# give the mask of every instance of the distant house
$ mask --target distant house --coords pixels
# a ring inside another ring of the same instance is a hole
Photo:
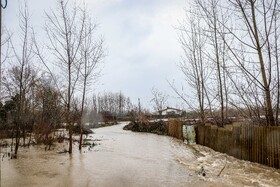
[[[158,111],[159,115],[166,116],[172,116],[177,115],[175,116],[179,115],[181,116],[184,111],[179,109],[168,107],[166,109],[160,110]]]

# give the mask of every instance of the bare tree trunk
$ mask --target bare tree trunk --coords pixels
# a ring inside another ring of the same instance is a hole
[[[28,147],[29,148],[31,143],[32,137],[32,135],[33,131],[31,130],[30,134],[29,134]],[[34,124],[32,122],[32,129],[33,129]]]
[[[69,85],[68,83],[67,104],[67,121],[69,133],[69,150],[68,150],[71,155],[72,151],[72,142],[73,144],[72,137],[73,132],[72,130],[72,126],[73,126],[71,118],[70,120],[71,104],[70,106],[71,98],[71,66],[69,63],[68,70],[68,79]]]
[[[253,25],[255,41],[259,59],[260,67],[263,83],[263,85],[265,93],[266,105],[267,117],[268,125],[274,126],[272,125],[276,124],[274,123],[274,119],[272,105],[271,99],[270,86],[267,80],[267,76],[266,74],[265,67],[263,59],[262,48],[260,44],[260,40],[258,32],[258,30],[255,13],[255,9],[254,2],[251,0],[251,8]]]
[[[83,34],[85,23],[85,18],[83,13],[74,3],[72,8],[70,2],[62,0],[57,0],[58,6],[58,12],[52,11],[51,14],[47,14],[48,22],[50,23],[46,26],[46,30],[50,43],[50,48],[58,59],[60,64],[58,66],[67,78],[67,83],[65,84],[66,90],[66,95],[63,100],[64,100],[66,109],[66,122],[69,132],[69,154],[72,154],[73,146],[73,137],[72,139],[73,131],[73,125],[74,125],[71,113],[71,104],[74,99],[74,93],[76,90],[76,84],[78,80],[79,76],[79,71],[76,70],[76,66],[79,66],[78,52],[80,48],[83,38]]]
[[[14,158],[17,158],[17,155],[20,142],[20,130],[19,125],[17,125],[16,130],[15,145]]]
[[[86,90],[87,80],[85,77],[84,81],[83,90],[82,101],[82,105],[80,117],[81,118],[80,123],[80,137],[79,150],[83,149],[82,148],[83,134],[83,116],[84,110],[85,98]],[[86,69],[85,67],[85,71],[87,71]]]
[[[13,148],[14,140],[14,127],[12,130],[12,136],[11,149],[11,154],[13,152]]]
[[[86,9],[84,6],[83,12],[83,16],[85,20],[84,23],[84,28],[83,33],[80,52],[81,56],[81,61],[80,65],[76,67],[77,69],[80,73],[82,80],[82,88],[83,86],[82,95],[82,100],[80,118],[80,139],[79,150],[83,149],[82,148],[83,127],[84,123],[84,116],[86,97],[86,93],[88,89],[88,84],[94,79],[98,78],[99,74],[99,72],[95,72],[98,70],[98,66],[101,61],[103,57],[104,52],[103,51],[103,40],[94,37],[94,33],[96,26],[96,25],[92,23],[90,19],[87,15]]]
[[[195,17],[196,13],[191,13],[193,14],[189,20],[189,25],[182,25],[180,29],[181,33],[180,37],[180,41],[182,48],[184,52],[184,56],[183,60],[180,65],[181,70],[184,74],[187,82],[195,91],[195,96],[198,105],[197,109],[202,124],[206,124],[205,103],[205,95],[207,98],[207,92],[205,84],[207,84],[207,78],[209,74],[211,68],[207,64],[209,59],[206,56],[204,52],[205,48],[206,39],[204,29],[201,24],[201,18]],[[187,101],[187,98],[183,99]]]
[[[212,2],[212,6],[213,22],[214,41],[215,57],[215,62],[217,67],[218,79],[219,96],[220,98],[221,122],[220,126],[224,126],[224,102],[223,91],[223,87],[221,71],[221,65],[219,55],[218,39],[217,22],[217,17],[216,2]]]
[[[2,83],[2,6],[0,2],[1,7],[0,5],[0,93],[1,95]]]
[[[31,63],[32,59],[33,50],[32,49],[33,42],[29,34],[31,30],[29,23],[29,14],[26,2],[25,2],[23,10],[20,10],[20,18],[21,36],[22,43],[20,47],[22,49],[17,50],[13,44],[12,40],[10,41],[12,48],[15,60],[18,64],[17,66],[15,65],[10,72],[13,77],[14,77],[13,82],[16,86],[16,94],[13,99],[16,104],[16,110],[14,122],[15,127],[16,131],[15,144],[15,156],[16,158],[19,146],[21,136],[23,136],[23,141],[25,145],[25,134],[27,125],[27,119],[28,119],[26,115],[30,113],[27,110],[27,98],[26,100],[28,90],[31,85],[30,81],[33,75],[29,65]]]
[[[279,16],[276,16],[274,20],[275,34],[275,39],[274,37],[275,43],[275,56],[276,66],[277,84],[276,103],[276,110],[275,115],[276,113],[275,123],[278,127],[279,123],[279,115],[280,99],[280,77],[279,62],[278,45],[278,32],[277,23],[277,19],[279,19]]]
[[[151,91],[151,92],[153,96],[153,97],[151,101],[153,105],[154,110],[157,112],[161,111],[162,110],[167,106],[167,102],[168,96],[167,94],[158,90],[157,88],[153,87]],[[160,120],[162,116],[162,115],[160,112]]]

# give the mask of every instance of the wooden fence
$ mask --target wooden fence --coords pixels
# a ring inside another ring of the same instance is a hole
[[[230,129],[224,128],[218,128],[215,126],[197,126],[196,131],[197,143],[211,148],[216,151],[228,154],[239,159],[255,162],[279,169],[280,167],[280,127],[274,127],[256,126],[249,124],[243,124],[238,126],[234,126]]]
[[[168,135],[174,137],[178,139],[182,139],[183,141],[183,131],[182,127],[183,125],[182,121],[175,119],[172,119],[168,120]]]

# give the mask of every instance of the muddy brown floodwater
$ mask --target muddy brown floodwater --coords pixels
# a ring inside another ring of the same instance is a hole
[[[189,146],[181,142],[170,137],[143,133],[137,133],[121,130],[125,123],[118,125],[94,130],[94,138],[97,144],[92,150],[85,149],[82,154],[75,150],[72,156],[65,154],[59,154],[54,151],[49,151],[45,152],[43,148],[35,147],[27,149],[21,148],[19,158],[14,160],[8,160],[6,157],[1,163],[1,171],[2,175],[1,186],[9,187],[28,186],[74,187],[77,186],[83,187],[90,186],[112,187],[125,186],[173,186],[177,187],[182,186],[280,186],[280,171],[261,165],[239,160],[198,145]],[[198,175],[197,172],[202,166],[206,169],[206,177]],[[225,168],[219,177],[217,176],[223,167]]]

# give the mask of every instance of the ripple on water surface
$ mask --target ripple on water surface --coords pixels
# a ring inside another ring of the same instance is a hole
[[[97,144],[92,150],[84,149],[83,153],[79,153],[76,143],[75,150],[72,156],[65,154],[59,154],[54,151],[49,151],[45,152],[43,148],[38,147],[34,147],[27,149],[20,148],[20,154],[18,159],[14,160],[9,160],[5,159],[2,163],[2,186],[62,186],[142,186],[251,186],[280,186],[280,178],[279,171],[268,167],[239,160],[198,145],[189,146],[181,142],[170,137],[144,133],[136,133],[129,131],[123,131],[122,128],[125,124],[118,125],[94,130],[93,136]],[[198,176],[197,172],[203,165],[206,171],[206,177]],[[225,169],[219,177],[216,176],[225,165]]]

